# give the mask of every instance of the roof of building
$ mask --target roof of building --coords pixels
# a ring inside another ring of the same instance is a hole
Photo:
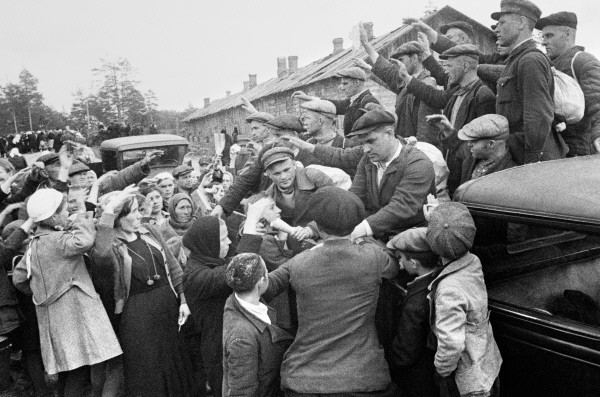
[[[272,78],[250,89],[230,95],[224,98],[215,100],[206,107],[200,109],[187,117],[183,121],[188,122],[235,107],[241,106],[241,96],[251,101],[274,94],[299,88],[315,82],[333,77],[340,70],[353,66],[352,58],[366,58],[366,51],[362,48],[356,53],[351,47],[336,54],[331,54],[307,65],[294,72],[279,78]],[[371,42],[376,50],[383,49],[413,29],[407,25],[403,25],[397,29],[373,39]],[[427,22],[440,13],[451,13],[473,25],[481,30],[492,31],[487,27],[449,6],[445,6],[422,19]]]

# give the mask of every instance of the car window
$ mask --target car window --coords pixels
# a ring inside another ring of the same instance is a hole
[[[483,267],[490,300],[504,303],[531,312],[532,314],[600,328],[600,235],[572,230],[557,229],[537,224],[515,222],[498,219],[474,217],[478,230],[473,252],[481,259]]]
[[[184,154],[185,154],[185,146],[169,146],[165,147],[156,147],[144,149],[122,151],[123,164],[123,168],[127,167],[141,160],[145,157],[147,151],[152,150],[163,150],[164,154],[159,159],[153,166],[155,167],[170,166],[176,166],[180,164]]]

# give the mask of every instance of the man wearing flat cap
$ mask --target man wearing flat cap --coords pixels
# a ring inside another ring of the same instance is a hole
[[[176,189],[176,193],[184,193],[189,195],[193,192],[192,185],[193,185],[192,176],[193,167],[183,164],[173,170],[172,174],[175,179]]]
[[[440,90],[425,84],[411,76],[402,64],[398,64],[398,73],[405,83],[408,91],[424,102],[434,107],[442,107],[444,116],[448,118],[453,127],[453,133],[449,136],[438,136],[441,148],[447,163],[450,173],[448,180],[448,187],[450,196],[460,183],[462,160],[469,151],[456,137],[456,132],[472,120],[486,114],[495,113],[495,107],[496,97],[477,75],[478,60],[480,55],[477,46],[470,44],[462,44],[444,51],[439,58],[445,60],[444,66],[447,72],[448,82],[446,90]],[[439,120],[441,115],[429,116],[429,120]]]
[[[337,115],[344,115],[343,128],[345,137],[351,132],[352,126],[357,119],[363,114],[361,110],[369,103],[374,103],[379,104],[379,102],[365,86],[367,78],[366,74],[360,67],[353,67],[339,71],[334,76],[340,78],[339,91],[347,98],[343,100],[327,99],[335,105]],[[304,101],[314,100],[319,98],[308,95],[301,91],[297,91],[292,94],[292,98],[297,98]]]
[[[370,62],[373,66],[372,73],[384,82],[388,88],[397,94],[395,108],[397,119],[395,130],[396,136],[408,137],[416,136],[419,141],[426,142],[439,147],[436,128],[425,121],[428,115],[439,113],[439,108],[435,108],[421,101],[406,90],[406,84],[398,75],[395,64],[380,55],[369,42],[368,34],[361,23],[360,30],[360,40],[368,55]],[[435,88],[436,83],[427,70],[423,68],[422,62],[423,56],[423,49],[419,42],[411,41],[401,45],[390,57],[399,61],[405,65],[408,72],[411,76],[425,84]]]
[[[593,55],[585,51],[584,47],[576,45],[577,17],[575,13],[564,11],[541,18],[536,25],[536,28],[542,31],[542,44],[546,49],[546,53],[556,69],[576,79],[584,93],[585,101],[585,111],[583,119],[575,124],[567,124],[561,135],[570,149],[566,157],[586,155],[592,153],[600,152],[600,61]]]

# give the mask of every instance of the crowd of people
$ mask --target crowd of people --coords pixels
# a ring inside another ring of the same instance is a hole
[[[418,19],[406,19],[418,32],[419,40],[403,44],[388,59],[376,52],[361,25],[360,38],[369,58],[338,72],[342,100],[321,99],[297,90],[291,97],[301,101],[302,115],[259,113],[247,99],[242,102],[250,134],[229,137],[222,152],[153,176],[150,171],[161,150],[148,151],[142,160],[124,169],[97,175],[73,149],[73,138],[19,170],[8,160],[0,159],[1,244],[0,297],[0,390],[11,389],[10,358],[18,350],[34,396],[155,396],[499,396],[502,359],[489,320],[486,289],[480,260],[471,251],[477,227],[466,206],[451,200],[460,184],[507,168],[545,160],[593,154],[600,149],[600,62],[575,44],[576,15],[565,11],[543,17],[540,8],[527,0],[501,0],[500,11],[492,14],[498,46],[496,54],[482,54],[474,44],[473,26],[458,20],[435,31]],[[577,122],[555,111],[553,67],[577,79],[585,98],[585,113]],[[398,94],[394,111],[384,108],[364,84],[370,75]],[[541,29],[546,53],[538,49],[531,36],[534,28]],[[337,116],[345,116],[338,132]],[[442,65],[431,53],[439,52]]]

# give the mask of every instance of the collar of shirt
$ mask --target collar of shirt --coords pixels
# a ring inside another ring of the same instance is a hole
[[[369,89],[365,89],[359,93],[355,95],[350,98],[350,102],[351,104],[355,102],[355,100],[368,90]]]
[[[383,174],[392,161],[399,157],[400,153],[402,149],[402,143],[398,140],[397,139],[398,145],[398,147],[396,151],[392,157],[389,161],[384,163],[380,162],[373,162],[377,168],[379,173],[380,170],[382,174]]]
[[[528,38],[520,42],[515,46],[511,52],[511,54],[515,52],[515,50],[525,43],[530,40],[533,40],[533,37],[529,37],[531,38]]]
[[[416,277],[410,282],[407,284],[411,284],[417,281],[426,277],[436,270],[432,270],[427,273]]]
[[[257,305],[248,302],[238,297],[237,293],[235,293],[235,297],[240,305],[249,312],[260,320],[268,324],[271,324],[271,321],[268,315],[268,310],[267,306],[259,302],[259,304]]]

